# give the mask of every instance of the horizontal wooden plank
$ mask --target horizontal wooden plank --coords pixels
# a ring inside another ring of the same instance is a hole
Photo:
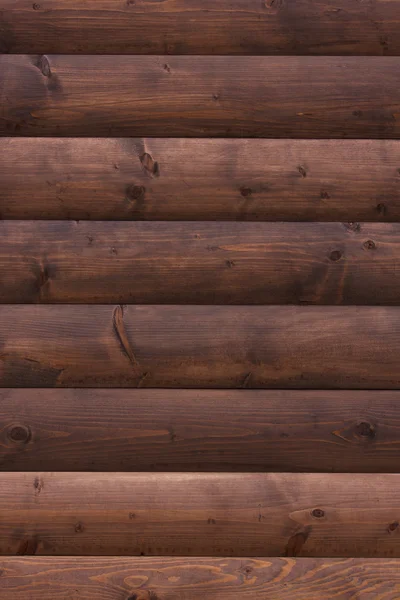
[[[400,221],[400,140],[327,140],[159,139],[51,138],[0,138],[0,213],[3,219],[31,219],[198,220],[371,221]],[[159,177],[151,177],[140,159],[146,152],[158,166]]]
[[[398,304],[400,296],[400,224],[342,223],[300,223],[142,222],[0,221],[0,303],[79,303],[200,304]]]
[[[397,472],[400,441],[400,392],[387,391],[211,390],[96,390],[2,389],[0,395],[0,469],[19,471],[33,470],[60,471],[252,471]]]
[[[239,306],[112,306],[2,305],[0,309],[0,387],[105,387],[272,388],[400,389],[400,307],[395,307]]]
[[[26,0],[0,0],[0,51],[12,53],[41,53],[46,52],[70,54],[74,53],[121,54],[233,54],[261,55],[266,54],[400,55],[400,33],[398,1],[372,0],[366,5],[355,0],[338,0],[282,2],[251,0],[181,0],[157,2],[140,2],[132,0],[123,3],[118,0],[85,0],[84,4],[79,0],[45,0],[39,3],[33,3]]]
[[[136,56],[0,55],[0,96],[2,100],[0,135],[131,137],[136,136],[193,137],[214,137],[383,138],[400,138],[400,65],[398,57],[320,57]],[[163,176],[157,161],[140,148],[143,165],[151,177]]]
[[[0,474],[0,554],[75,555],[143,555],[236,556],[372,557],[400,557],[399,512],[400,474],[383,474],[229,473],[56,473],[40,472],[26,473],[6,472]]]
[[[395,600],[400,594],[400,562],[396,559],[356,559],[268,558],[153,558],[147,557],[135,558],[99,557],[95,558],[77,557],[18,557],[0,559],[1,577],[0,600],[52,600],[66,597],[71,592],[75,600],[89,600],[100,597],[105,600],[159,600],[163,599],[198,600],[236,600],[240,598],[252,600],[300,600],[315,598],[323,600],[343,600],[353,598],[360,600]]]

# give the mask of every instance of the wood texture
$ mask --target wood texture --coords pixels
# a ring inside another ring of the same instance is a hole
[[[44,306],[2,305],[0,309],[0,387],[104,387],[275,388],[400,389],[400,307],[352,307],[272,306],[268,307],[190,306]]]
[[[1,578],[0,600],[53,600],[57,598],[73,598],[77,600],[91,600],[96,597],[105,600],[195,600],[236,600],[240,598],[251,600],[358,600],[397,600],[400,593],[400,562],[395,559],[319,559],[285,558],[148,558],[96,558],[14,557],[0,560]]]
[[[395,57],[303,57],[117,56],[83,56],[51,55],[47,56],[1,55],[0,60],[0,94],[1,102],[0,135],[69,136],[229,137],[368,138],[400,138],[400,78],[399,59]],[[143,153],[144,166],[152,177],[163,176],[154,158]]]
[[[400,55],[399,0],[373,0],[362,4],[356,0],[297,0],[293,2],[249,0],[169,0],[161,2],[130,0],[124,3],[118,0],[71,0],[46,0],[36,3],[26,0],[0,0],[0,51],[5,52],[43,53],[156,54],[316,54]]]
[[[0,554],[75,555],[143,555],[236,556],[383,557],[399,558],[400,554],[399,510],[400,474],[298,474],[156,473],[23,473],[10,472],[1,474],[0,511]]]
[[[0,303],[75,303],[204,304],[398,304],[400,296],[400,224],[330,223],[226,223],[214,222],[148,223],[52,221],[0,221]]]
[[[19,471],[33,470],[60,471],[251,471],[398,472],[400,441],[400,392],[380,391],[198,390],[96,390],[2,389],[0,393],[0,469]]]
[[[0,138],[0,213],[4,219],[223,220],[346,221],[400,221],[400,140],[272,140],[216,139],[173,139],[35,138],[18,138]],[[159,176],[153,178],[140,159],[146,152],[158,166]]]

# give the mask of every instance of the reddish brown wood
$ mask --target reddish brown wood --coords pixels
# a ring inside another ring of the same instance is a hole
[[[299,474],[155,473],[12,473],[0,473],[0,554],[83,555],[255,556],[352,557],[400,557],[399,510],[397,501],[400,491],[400,474]]]
[[[397,472],[400,444],[400,392],[396,391],[196,390],[108,390],[2,389],[0,393],[0,469],[7,471],[16,470],[80,471],[84,470],[107,471],[295,471]]]
[[[283,388],[400,389],[400,307],[352,307],[270,306],[266,307],[192,306],[173,305],[169,306],[32,306],[2,305],[0,309],[0,387],[102,387]]]
[[[0,212],[4,219],[49,219],[196,220],[339,221],[400,221],[400,140],[314,140],[170,139],[38,138],[0,138]],[[159,165],[160,177],[151,177],[140,161],[142,147]]]
[[[145,54],[317,54],[400,55],[399,5],[397,0],[371,0],[367,3],[361,3],[356,0],[298,0],[291,2],[268,0],[166,0],[162,2],[106,0],[45,0],[33,3],[29,0],[0,0],[0,48],[2,52],[52,53]]]
[[[337,223],[217,223],[197,222],[166,223],[162,222],[144,223],[52,221],[1,221],[0,226],[0,303],[66,303],[215,304],[397,304],[400,296],[400,224]]]
[[[2,55],[0,59],[0,96],[2,100],[0,135],[51,136],[151,137],[155,136],[174,137],[361,138],[400,138],[400,74],[397,57],[324,57],[136,56]],[[149,177],[163,177],[156,158],[149,156],[142,144],[138,150]],[[303,176],[307,173],[304,165],[299,165]]]

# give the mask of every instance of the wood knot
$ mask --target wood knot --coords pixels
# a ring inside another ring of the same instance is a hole
[[[37,291],[40,292],[41,290],[47,283],[50,279],[50,275],[49,272],[48,267],[42,264],[39,264],[39,271],[37,279]]]
[[[207,522],[209,524],[214,524],[214,525],[216,524],[216,520],[212,518],[209,518]]]
[[[31,438],[31,432],[30,428],[22,425],[15,425],[10,427],[8,431],[8,437],[12,442],[25,444],[29,442]]]
[[[302,166],[298,166],[298,168],[297,169],[300,174],[303,178],[307,177],[307,173],[306,169]]]
[[[235,262],[232,260],[226,260],[226,264],[228,268],[233,268],[235,266]]]
[[[299,555],[310,534],[312,530],[311,526],[304,528],[304,530],[297,533],[290,537],[286,546],[284,555],[288,557],[295,557]]]
[[[399,524],[396,520],[395,522],[390,523],[387,528],[387,532],[390,534],[391,534],[396,531],[399,526]]]
[[[366,240],[363,245],[364,249],[369,250],[374,250],[376,249],[376,245],[374,241],[370,240]]]
[[[251,188],[245,187],[241,187],[240,190],[241,195],[246,198],[247,197],[251,196],[253,194],[253,190]]]
[[[79,522],[75,524],[74,529],[76,533],[82,533],[84,530],[85,529],[83,524],[80,522]]]
[[[363,421],[357,424],[354,429],[354,434],[359,438],[366,440],[373,440],[376,436],[376,428],[371,423]]]
[[[345,228],[349,231],[356,232],[354,233],[359,233],[361,230],[361,224],[358,222],[351,222],[347,223],[344,223]]]
[[[325,190],[321,190],[320,194],[320,198],[323,199],[330,199],[330,197],[329,193]]]
[[[353,111],[353,116],[357,117],[361,117],[363,116],[363,112],[360,110],[357,110]]]
[[[155,161],[149,153],[145,152],[140,158],[141,163],[146,172],[151,176],[157,177],[160,175],[160,171],[158,162]]]
[[[35,477],[34,482],[34,488],[37,495],[39,495],[43,489],[44,487],[44,481],[39,477]]]
[[[271,9],[275,8],[275,9],[280,7],[282,3],[282,0],[263,0],[262,3],[262,7],[267,9]]]
[[[325,515],[325,514],[324,510],[317,508],[313,510],[312,509],[311,515],[315,518],[319,519],[324,517]]]
[[[163,68],[166,72],[170,73],[171,71],[171,67],[167,64],[169,63],[165,63],[163,66]]]
[[[335,250],[330,253],[329,258],[332,262],[336,262],[340,260],[342,257],[342,252],[338,250]]]
[[[386,215],[387,211],[387,208],[385,204],[383,203],[379,203],[378,205],[377,203],[376,209],[379,215],[383,216]]]
[[[138,364],[131,345],[127,335],[126,329],[124,323],[124,311],[123,306],[119,305],[114,309],[113,316],[113,328],[123,350],[129,359],[132,365],[136,367]]]
[[[32,7],[34,11],[35,10],[40,10],[41,6],[41,5],[37,3],[33,3]]]
[[[141,201],[145,198],[146,188],[143,186],[133,185],[129,185],[126,189],[126,198],[131,201]]]
[[[39,58],[37,66],[43,75],[43,76],[47,77],[51,77],[51,71],[50,64],[48,58],[44,55]]]
[[[17,550],[16,554],[20,556],[34,556],[37,552],[39,544],[38,541],[37,536],[33,536],[32,538],[26,540],[22,540]]]

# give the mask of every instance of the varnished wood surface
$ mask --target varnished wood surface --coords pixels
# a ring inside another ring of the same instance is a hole
[[[31,138],[0,138],[0,213],[4,219],[216,220],[321,221],[400,221],[400,140],[335,140],[179,139]],[[159,176],[152,176],[141,160],[146,152],[158,166]]]
[[[2,305],[0,309],[0,387],[96,387],[285,388],[400,389],[400,307],[236,306],[112,306]]]
[[[50,471],[248,471],[397,472],[399,467],[400,433],[400,392],[393,391],[229,390],[100,390],[1,389],[0,394],[0,469],[7,471],[45,470]]]
[[[53,600],[57,598],[72,598],[76,600],[92,600],[97,597],[106,600],[193,600],[236,600],[240,598],[251,600],[369,600],[397,600],[400,594],[400,562],[394,559],[231,558],[155,558],[143,557],[139,558],[31,557],[11,557],[0,560],[1,579],[0,600]]]
[[[400,225],[396,223],[267,223],[151,222],[0,221],[0,303],[79,303],[200,304],[388,304],[397,305],[400,297]]]
[[[203,137],[385,138],[400,138],[400,71],[398,57],[291,57],[167,56],[1,55],[0,60],[0,96],[2,103],[0,123],[0,135],[49,136],[85,136],[126,137],[134,136]],[[145,153],[144,163],[151,177],[163,176],[156,161]]]
[[[399,505],[400,474],[240,473],[52,473],[42,472],[24,473],[8,472],[1,474],[0,511],[0,553],[7,555],[19,554],[54,555],[124,555],[251,556],[358,557],[400,557]]]
[[[353,0],[326,0],[322,2],[302,0],[292,2],[249,0],[181,0],[157,2],[129,0],[125,3],[118,0],[86,0],[83,5],[80,0],[45,0],[36,3],[26,0],[0,0],[0,51],[12,53],[39,53],[158,54],[237,54],[258,55],[267,54],[400,55],[399,4],[397,0],[372,0],[366,4]]]

